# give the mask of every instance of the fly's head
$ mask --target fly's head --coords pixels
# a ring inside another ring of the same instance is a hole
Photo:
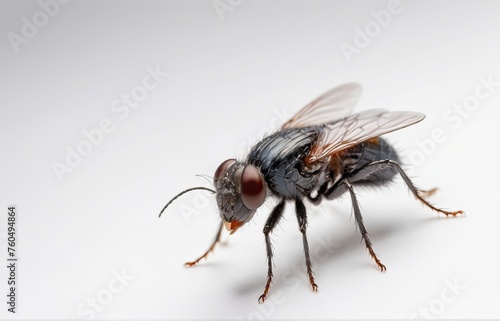
[[[221,164],[217,169],[214,175],[214,184],[216,192],[216,200],[220,216],[223,221],[226,228],[232,234],[240,227],[251,220],[257,209],[264,203],[266,196],[266,184],[262,175],[259,169],[252,165],[243,163],[233,159],[228,159]]]

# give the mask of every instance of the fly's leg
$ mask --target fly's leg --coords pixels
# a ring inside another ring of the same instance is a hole
[[[284,210],[285,200],[283,199],[273,210],[268,218],[264,227],[263,232],[265,237],[267,258],[268,270],[267,279],[263,294],[258,299],[259,303],[263,303],[265,300],[269,291],[273,276],[272,269],[272,264],[273,266],[272,259],[273,255],[272,251],[272,247],[270,239],[270,234],[282,216]]]
[[[183,265],[190,267],[194,266],[195,265],[201,260],[207,257],[209,253],[213,251],[217,243],[219,243],[221,238],[222,232],[223,223],[221,222],[219,227],[218,232],[217,232],[213,242],[207,251],[201,256],[195,260],[190,262],[187,262]]]
[[[345,179],[343,183],[349,192],[351,197],[354,214],[356,223],[359,228],[367,249],[369,253],[378,266],[382,272],[386,271],[386,267],[381,262],[372,248],[372,244],[367,231],[364,225],[363,219],[361,213],[352,185],[348,182]]]
[[[347,191],[350,193],[356,222],[359,227],[366,246],[370,254],[382,271],[386,271],[386,268],[380,261],[373,250],[372,245],[365,227],[363,221],[357,200],[354,191],[350,182],[357,184],[358,182],[362,182],[365,175],[371,171],[379,170],[383,170],[389,167],[394,168],[400,175],[410,190],[419,201],[433,210],[448,215],[452,215],[454,216],[465,213],[461,210],[455,211],[448,211],[435,207],[424,199],[424,196],[429,196],[436,192],[437,188],[434,188],[428,191],[420,190],[414,185],[398,163],[392,160],[382,160],[369,163],[353,171],[337,181],[321,195],[330,200],[339,197]]]
[[[307,272],[311,286],[313,291],[316,292],[318,288],[317,284],[315,283],[314,274],[312,270],[312,266],[310,256],[308,243],[306,234],[307,224],[307,218],[306,209],[303,202],[297,198],[296,203],[296,213],[299,226],[299,229],[302,234],[304,251],[306,264]]]
[[[360,172],[355,171],[350,173],[341,179],[337,181],[329,188],[323,191],[322,195],[329,200],[338,198],[343,194],[348,191],[351,197],[354,214],[356,223],[361,232],[362,238],[368,251],[370,255],[374,260],[382,272],[387,270],[384,264],[383,265],[374,251],[372,245],[369,235],[365,227],[357,199],[352,186],[352,185],[347,181],[351,179],[356,180],[356,174]],[[360,170],[365,168],[364,165]]]
[[[398,163],[392,160],[384,160],[380,161],[376,161],[363,166],[360,170],[370,167],[382,167],[389,166],[397,170],[403,179],[407,186],[417,199],[425,205],[433,210],[446,215],[447,216],[451,215],[455,216],[459,214],[464,214],[463,210],[453,211],[448,211],[438,208],[434,206],[424,199],[424,196],[428,196],[433,194],[437,189],[435,188],[428,191],[422,191],[417,188],[406,174]]]

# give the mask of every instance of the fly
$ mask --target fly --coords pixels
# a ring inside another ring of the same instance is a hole
[[[194,187],[181,192],[165,205],[160,214],[178,197],[193,190],[206,190],[215,194],[221,222],[213,242],[207,251],[194,261],[185,264],[192,267],[210,253],[219,241],[224,227],[232,234],[252,219],[258,208],[269,198],[277,199],[277,204],[271,212],[263,228],[267,257],[267,280],[258,302],[264,302],[269,292],[273,276],[272,250],[270,235],[282,217],[286,203],[294,203],[300,232],[302,236],[307,274],[313,292],[318,289],[313,272],[306,233],[308,223],[304,200],[317,205],[324,199],[333,200],[347,193],[351,199],[355,220],[367,250],[381,271],[387,270],[374,251],[367,231],[365,227],[355,192],[356,187],[375,187],[388,184],[398,173],[416,198],[430,209],[448,215],[463,214],[463,211],[447,211],[434,206],[423,198],[433,193],[435,189],[425,191],[416,187],[400,166],[400,159],[394,148],[379,136],[421,122],[426,116],[416,112],[375,109],[351,113],[362,92],[360,84],[348,83],[329,90],[304,107],[279,129],[256,144],[245,159],[239,160],[232,158],[222,162],[215,172],[213,180],[214,190],[203,187]]]

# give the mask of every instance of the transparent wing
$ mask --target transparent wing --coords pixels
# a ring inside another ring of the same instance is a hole
[[[347,83],[329,90],[314,100],[304,107],[281,127],[284,129],[289,128],[297,128],[325,124],[345,117],[350,115],[362,92],[362,86],[356,83]]]
[[[426,115],[416,112],[392,111],[388,111],[381,109],[371,109],[354,114],[336,122],[330,124],[326,124],[324,129],[320,134],[317,141],[313,146],[310,153],[306,159],[306,163],[310,164],[350,147],[370,139],[414,124],[424,119]]]

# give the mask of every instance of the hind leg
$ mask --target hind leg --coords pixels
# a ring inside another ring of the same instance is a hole
[[[424,198],[433,194],[437,191],[437,187],[430,190],[421,190],[416,187],[398,163],[392,160],[381,160],[372,162],[353,172],[349,176],[352,178],[359,176],[364,172],[371,171],[378,169],[382,170],[388,167],[394,168],[400,175],[403,179],[405,183],[410,190],[416,198],[426,206],[437,212],[444,214],[448,216],[451,215],[455,216],[459,214],[464,214],[464,212],[460,210],[456,211],[449,211],[439,208],[438,208],[431,204]]]
[[[455,216],[459,214],[464,214],[463,210],[452,211],[448,211],[434,206],[424,199],[425,196],[429,196],[436,192],[436,188],[426,191],[418,189],[406,174],[398,163],[390,160],[383,161],[375,162],[381,164],[386,163],[397,170],[403,179],[407,186],[417,199],[425,205],[433,210],[446,215],[447,216],[451,215]]]

